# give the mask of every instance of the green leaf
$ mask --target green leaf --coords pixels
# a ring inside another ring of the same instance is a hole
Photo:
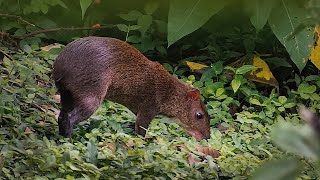
[[[274,5],[275,0],[246,0],[245,3],[246,3],[245,6],[249,10],[250,16],[250,20],[253,25],[256,29],[258,31],[260,31],[265,25],[270,15],[272,9]]]
[[[129,25],[129,30],[136,30],[141,28],[141,26],[137,25],[131,25],[130,27]]]
[[[87,145],[86,160],[91,163],[96,165],[97,161],[97,156],[98,154],[97,147],[93,141],[89,141]]]
[[[316,91],[316,87],[315,85],[311,85],[304,83],[303,83],[299,85],[298,88],[298,92],[301,93],[311,94],[315,92]]]
[[[60,6],[66,9],[68,9],[68,8],[65,3],[60,0],[58,2],[58,3]]]
[[[131,11],[127,14],[122,14],[118,15],[121,16],[119,17],[127,21],[136,21],[139,17],[143,15],[142,13],[136,10],[132,10],[134,11]]]
[[[23,48],[24,52],[29,53],[33,52],[32,51],[31,47],[30,46],[26,44],[26,45],[23,46]]]
[[[261,106],[261,103],[259,102],[260,101],[254,98],[250,98],[249,102],[252,104]]]
[[[82,21],[84,18],[84,16],[89,6],[91,5],[92,1],[93,0],[80,0],[80,4],[82,12]]]
[[[278,98],[280,103],[283,104],[287,102],[287,98],[284,96],[279,96],[279,98]]]
[[[232,80],[231,84],[232,90],[233,88],[234,93],[237,92],[237,91],[239,88],[241,84],[241,81],[238,79],[236,78]]]
[[[310,54],[310,50],[313,42],[313,31],[309,30],[306,28],[296,33],[292,38],[288,39],[289,36],[292,35],[296,28],[302,23],[306,22],[306,17],[308,13],[305,9],[299,7],[296,1],[286,0],[281,0],[279,5],[274,8],[268,21],[272,30],[278,39],[286,49],[295,65],[297,66],[300,71],[304,68],[308,60]]]
[[[284,107],[287,108],[291,108],[295,106],[297,104],[293,103],[288,103],[284,104]]]
[[[216,92],[216,96],[218,97],[222,95],[225,91],[225,89],[223,88],[219,88]]]
[[[141,25],[140,31],[143,36],[145,33],[149,28],[152,23],[152,16],[148,15],[143,15],[139,17],[137,23],[140,27]]]
[[[127,25],[123,24],[118,24],[116,25],[119,30],[123,32],[128,32],[129,28],[128,30],[129,27]]]
[[[319,143],[318,141],[314,141],[314,135],[312,130],[310,126],[307,125],[303,126],[296,126],[289,123],[281,123],[271,129],[271,136],[276,145],[285,150],[294,154],[303,156],[307,158],[310,158],[315,160],[319,158],[317,153],[319,152]]]
[[[135,43],[139,43],[140,42],[140,38],[137,36],[130,36],[127,38],[127,42]]]
[[[251,65],[245,65],[241,66],[241,67],[237,69],[235,73],[239,75],[245,74],[246,73],[254,69],[256,69],[256,67]]]
[[[153,1],[148,2],[145,6],[144,9],[144,10],[148,16],[149,15],[150,15],[154,13],[157,9],[159,5],[159,2]]]
[[[301,167],[301,163],[296,159],[291,158],[289,159],[285,159],[273,160],[268,162],[264,164],[256,171],[251,179],[252,180],[265,180],[270,179],[275,180],[279,180],[296,179],[302,169]]]
[[[167,37],[168,43],[168,47],[183,37],[189,34],[198,29],[207,22],[209,18],[221,10],[229,1],[213,0],[170,0],[170,6],[168,18],[168,33]]]

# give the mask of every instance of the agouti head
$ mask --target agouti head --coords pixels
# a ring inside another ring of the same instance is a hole
[[[179,113],[178,113],[177,117],[176,117],[179,123],[185,129],[188,134],[196,138],[198,141],[204,139],[209,139],[210,137],[210,123],[208,114],[205,106],[200,97],[200,93],[198,89],[193,89],[189,91],[188,91],[185,97],[185,103],[181,105],[181,110],[186,110]]]

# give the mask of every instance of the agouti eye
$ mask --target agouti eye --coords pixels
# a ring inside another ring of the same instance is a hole
[[[196,118],[198,119],[202,119],[203,118],[203,114],[199,112],[196,112]]]

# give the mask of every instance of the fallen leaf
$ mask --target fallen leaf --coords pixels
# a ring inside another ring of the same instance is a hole
[[[193,165],[198,162],[201,162],[202,160],[194,155],[195,154],[189,153],[188,156],[188,161],[190,165]]]
[[[61,102],[61,98],[60,95],[53,95],[52,97],[56,103],[60,103]]]
[[[200,70],[208,67],[208,66],[203,64],[191,62],[189,61],[185,61],[188,67],[193,71]]]
[[[47,51],[47,52],[51,50],[51,49],[58,48],[62,48],[64,45],[57,43],[53,43],[55,44],[52,44],[39,48],[43,51]]]
[[[255,55],[252,62],[254,62],[251,64],[257,67],[257,69],[253,70],[249,73],[247,73],[246,77],[251,80],[254,81],[274,86],[278,86],[278,82],[277,81],[270,70],[270,69],[266,62],[263,60],[257,55]]]
[[[310,55],[310,60],[320,71],[320,26],[318,26],[320,25],[316,26],[315,31],[315,45],[312,47]]]
[[[96,28],[98,28],[102,26],[100,24],[96,24],[91,27]]]
[[[27,134],[32,134],[34,132],[30,129],[32,128],[26,127],[24,133],[24,134],[29,135]]]
[[[212,156],[214,158],[218,158],[220,155],[219,151],[216,150],[210,147],[202,146],[198,146],[200,147],[196,147],[196,151],[200,152],[206,155]]]
[[[127,142],[126,145],[130,150],[134,145],[134,142],[131,140]]]
[[[115,144],[113,143],[106,143],[102,148],[102,149],[106,149],[110,150],[112,154],[114,154],[116,150]]]
[[[45,122],[43,121],[39,121],[36,125],[40,126],[44,126],[45,124]]]

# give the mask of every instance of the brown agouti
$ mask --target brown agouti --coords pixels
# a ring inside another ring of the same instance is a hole
[[[187,132],[198,140],[210,138],[210,126],[208,114],[205,105],[201,100],[199,91],[181,82],[166,71],[161,64],[151,61],[142,54],[135,48],[127,43],[117,39],[104,37],[85,37],[69,43],[56,59],[53,66],[53,77],[57,88],[61,96],[61,110],[58,121],[60,134],[66,137],[71,137],[74,125],[89,118],[97,109],[104,99],[119,103],[125,106],[137,115],[135,129],[138,134],[144,136],[150,123],[156,115],[160,114],[176,120],[185,128]]]

